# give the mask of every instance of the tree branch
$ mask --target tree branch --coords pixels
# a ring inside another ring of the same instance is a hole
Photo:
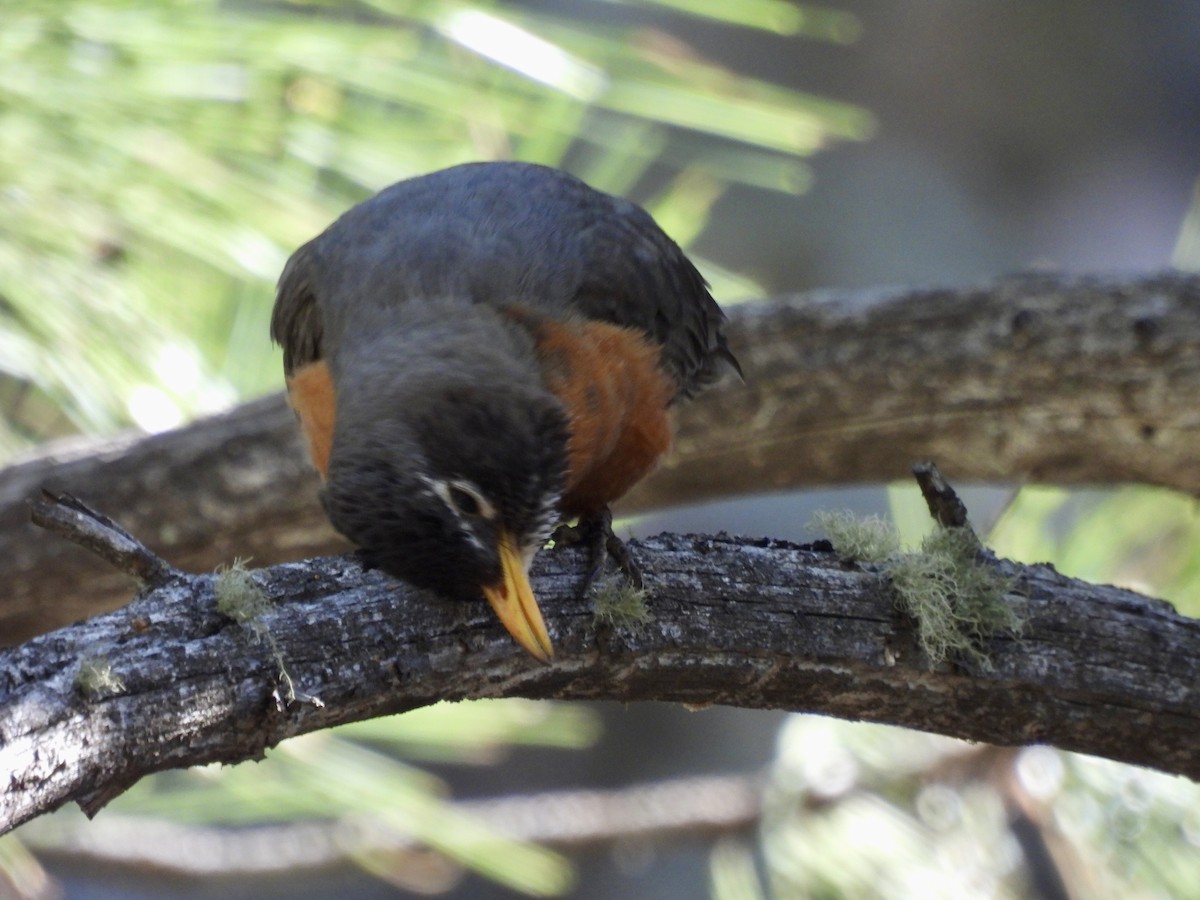
[[[1200,422],[1191,399],[1200,393],[1200,274],[1168,273],[1150,276],[1115,278],[1025,275],[967,288],[816,292],[734,310],[730,339],[747,373],[747,386],[730,385],[689,405],[681,418],[676,454],[629,499],[646,506],[771,489],[905,478],[910,460],[932,458],[957,481],[1040,481],[1064,484],[1142,482],[1200,494]]]
[[[993,743],[1042,742],[1200,778],[1200,657],[1200,621],[1181,617],[1167,604],[1112,587],[1097,587],[1063,577],[1047,567],[998,564],[1016,581],[1010,600],[1028,607],[1024,634],[988,640],[990,670],[928,669],[916,648],[912,624],[896,613],[890,588],[876,572],[844,564],[831,553],[778,542],[715,537],[663,535],[631,546],[645,577],[653,621],[635,632],[598,626],[588,602],[576,596],[584,564],[580,553],[566,548],[539,555],[532,578],[559,655],[552,665],[540,665],[514,647],[484,603],[447,603],[339,556],[257,570],[251,578],[273,605],[242,625],[218,611],[221,577],[175,576],[117,611],[0,652],[0,772],[10,773],[0,804],[0,832],[74,799],[91,814],[144,775],[164,769],[255,758],[284,738],[349,721],[400,712],[442,700],[508,696],[536,698],[646,700],[798,710],[897,724]],[[318,702],[286,704],[280,684],[284,678]],[[108,673],[102,689],[78,676],[84,664]],[[1130,741],[1134,733],[1155,735],[1153,741]]]
[[[375,817],[244,826],[234,830],[117,814],[93,823],[73,822],[21,837],[39,852],[192,877],[263,875],[327,867],[372,852],[420,851],[421,844]],[[708,776],[636,785],[614,790],[564,790],[452,803],[455,810],[481,822],[499,834],[561,850],[593,850],[631,841],[667,842],[747,831],[759,820],[763,784],[759,778],[743,776]]]
[[[97,508],[119,512],[122,521],[152,549],[185,570],[209,570],[236,557],[252,557],[263,563],[348,549],[327,523],[317,497],[317,480],[301,446],[296,423],[282,396],[271,396],[171,432],[139,439],[129,436],[95,445],[52,448],[46,455],[0,471],[0,558],[5,561],[5,577],[0,584],[0,646],[125,603],[132,585],[127,572],[106,567],[95,555],[64,541],[52,540],[30,523],[30,501],[45,490],[75,494]]]
[[[947,483],[935,464],[930,461],[914,466],[912,470],[932,517],[942,528],[969,528],[967,509],[965,505],[951,486]]]
[[[31,522],[90,551],[120,571],[153,588],[181,574],[151,551],[119,525],[69,494],[57,495],[43,490],[41,500],[31,504]]]
[[[1191,399],[1200,394],[1200,275],[1170,274],[1109,279],[1030,275],[967,288],[813,293],[731,308],[729,335],[747,374],[747,384],[728,383],[681,408],[676,451],[662,468],[626,498],[620,511],[629,512],[716,497],[802,486],[901,479],[911,459],[936,458],[958,481],[1033,480],[1072,484],[1138,481],[1200,494],[1200,422]],[[0,553],[9,575],[0,586],[0,644],[10,643],[122,603],[128,582],[77,549],[41,536],[28,525],[27,501],[44,487],[73,493],[99,508],[114,511],[157,552],[184,569],[203,572],[240,555],[264,564],[347,549],[323,519],[315,481],[286,403],[276,395],[165,435],[108,442],[81,455],[60,450],[0,473]]]

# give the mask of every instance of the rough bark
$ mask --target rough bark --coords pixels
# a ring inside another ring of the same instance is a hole
[[[998,636],[984,645],[992,667],[944,666],[932,672],[916,650],[911,623],[896,613],[890,588],[877,573],[841,562],[833,553],[780,543],[717,537],[664,535],[632,546],[647,583],[651,620],[639,629],[599,627],[589,603],[576,597],[584,560],[571,548],[540,554],[533,578],[558,655],[553,665],[541,665],[517,650],[483,603],[450,604],[361,568],[349,557],[324,558],[256,571],[253,579],[274,604],[259,620],[239,625],[217,610],[217,576],[169,572],[125,608],[0,652],[0,772],[8,777],[0,803],[0,831],[75,799],[91,813],[146,774],[169,768],[256,758],[286,737],[350,721],[417,708],[439,700],[510,696],[570,699],[653,700],[809,711],[896,724],[999,744],[1042,742],[1200,778],[1200,621],[1184,618],[1160,601],[1063,577],[1047,567],[997,564],[1016,579],[1009,601],[1026,605],[1027,625],[1021,637]],[[84,663],[109,670],[111,677],[82,688],[78,673]],[[285,701],[293,684],[299,700]]]
[[[956,481],[1039,480],[1066,484],[1144,482],[1200,493],[1200,423],[1192,399],[1200,394],[1200,276],[1169,273],[1155,276],[1103,279],[1041,275],[1017,277],[973,288],[815,293],[730,309],[730,340],[742,360],[748,384],[728,383],[680,409],[677,450],[662,468],[623,501],[621,511],[630,512],[708,498],[803,486],[903,478],[914,459],[936,458]],[[116,441],[69,455],[61,451],[0,472],[0,556],[7,576],[0,585],[0,644],[10,643],[122,603],[129,583],[84,552],[30,528],[26,504],[42,487],[69,491],[116,515],[158,552],[185,570],[204,571],[240,555],[264,564],[346,549],[320,513],[314,477],[284,401],[277,395],[162,436]]]
[[[1200,391],[1200,275],[1174,274],[1112,279],[1027,275],[972,288],[813,293],[739,311],[731,339],[748,373],[745,388],[730,387],[693,405],[682,419],[676,455],[633,500],[652,506],[686,494],[689,499],[789,487],[904,478],[912,460],[934,458],[954,481],[1041,481],[1065,484],[1141,482],[1200,494],[1200,420],[1193,401]]]
[[[130,579],[80,547],[47,534],[30,523],[29,504],[42,490],[69,491],[112,513],[162,555],[184,569],[209,570],[238,556],[264,563],[346,548],[326,522],[317,497],[317,479],[304,455],[293,416],[282,396],[271,396],[169,433],[61,449],[0,472],[0,558],[5,576],[0,587],[0,644],[10,644],[125,602],[131,591]]]

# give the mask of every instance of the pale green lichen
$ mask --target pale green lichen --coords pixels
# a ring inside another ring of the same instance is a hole
[[[646,602],[647,594],[645,590],[635,587],[623,578],[611,578],[600,584],[594,598],[594,618],[596,622],[615,628],[620,627],[637,634],[643,632],[651,619],[651,615]]]
[[[969,659],[987,669],[992,664],[980,646],[985,638],[1002,633],[1018,634],[1024,624],[1020,608],[1007,597],[1014,580],[1000,573],[993,563],[980,558],[981,544],[969,528],[938,528],[928,535],[917,552],[901,553],[896,529],[876,518],[859,520],[848,512],[818,514],[817,523],[825,528],[836,552],[844,559],[876,565],[894,590],[898,606],[916,623],[918,644],[933,666],[952,656]]]
[[[899,534],[893,525],[878,516],[872,516],[861,518],[846,510],[817,511],[814,517],[814,525],[825,533],[840,557],[848,561],[879,564],[901,552],[901,543]]]
[[[75,677],[75,685],[87,698],[96,700],[115,695],[125,690],[125,685],[122,679],[113,672],[110,661],[102,655],[83,657]]]
[[[319,698],[297,691],[294,681],[287,669],[283,653],[263,617],[273,608],[272,602],[265,592],[255,581],[246,561],[238,557],[231,565],[219,567],[214,588],[216,596],[216,607],[219,612],[248,630],[256,640],[266,644],[278,669],[278,680],[283,686],[283,698],[289,706],[298,699],[323,707]]]
[[[266,627],[258,620],[271,609],[272,604],[264,591],[254,580],[245,560],[238,558],[231,565],[218,567],[215,588],[217,611],[239,624],[248,626],[257,632]]]

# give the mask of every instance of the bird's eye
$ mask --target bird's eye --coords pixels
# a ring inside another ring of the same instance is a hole
[[[457,481],[446,484],[444,499],[459,513],[468,517],[480,517],[489,519],[494,517],[495,511],[491,504],[471,485],[464,482]]]
[[[430,489],[447,506],[460,517],[492,520],[497,516],[497,510],[471,482],[463,480],[442,480],[422,478]]]
[[[474,494],[460,487],[452,486],[448,490],[448,497],[452,505],[460,512],[469,516],[477,516],[482,510],[478,499]]]

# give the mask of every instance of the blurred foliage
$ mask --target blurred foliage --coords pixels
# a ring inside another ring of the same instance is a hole
[[[1039,833],[1072,898],[1200,897],[1200,786],[1190,780],[1043,747],[1001,752],[984,765],[938,767],[938,754],[983,754],[986,749],[892,728],[798,719],[783,736],[775,786],[787,799],[782,817],[764,824],[769,867],[778,896],[1041,896],[1030,887],[1032,863],[1019,838]],[[1195,499],[1172,491],[1142,486],[1084,491],[1029,485],[1010,492],[989,530],[983,515],[976,524],[988,534],[984,542],[1000,556],[1031,564],[1048,562],[1067,575],[1094,582],[1116,584],[1171,601],[1183,614],[1200,617],[1200,510]],[[916,540],[932,526],[919,490],[908,484],[889,488],[893,516],[907,540]],[[840,798],[833,815],[820,811],[826,792],[862,805],[852,814]],[[842,848],[841,866],[832,862],[839,839],[854,845],[852,862]],[[818,811],[814,821],[799,824],[798,802]],[[787,760],[789,743],[797,757],[790,768]]]
[[[0,459],[45,438],[76,432],[103,433],[133,424],[152,431],[282,385],[279,358],[266,342],[273,283],[289,253],[349,206],[395,180],[476,158],[513,158],[564,166],[599,188],[637,198],[685,246],[703,232],[709,211],[730,184],[797,193],[809,184],[805,157],[837,140],[865,138],[872,119],[859,109],[742,76],[700,57],[666,30],[525,12],[517,3],[403,0],[228,2],[219,0],[11,0],[0,19]],[[517,743],[580,748],[595,738],[596,721],[571,707],[510,704],[458,704],[283,744],[260,765],[165,774],[145,780],[113,805],[122,814],[229,823],[366,816],[376,828],[410,835],[467,866],[529,894],[560,894],[571,884],[571,868],[560,856],[487,833],[444,803],[444,786],[398,759],[492,762]],[[670,12],[839,44],[855,39],[858,21],[848,13],[772,0],[741,4],[657,4]],[[704,260],[697,261],[724,299],[760,293],[753,282]],[[24,857],[14,836],[7,838],[5,870]],[[363,867],[387,879],[388,860],[361,858]],[[22,831],[54,828],[52,816]]]
[[[193,825],[247,826],[311,821],[352,823],[354,834],[371,835],[370,847],[356,851],[350,841],[344,856],[375,876],[394,881],[392,868],[407,857],[382,850],[391,835],[435,849],[449,859],[518,890],[536,896],[562,895],[575,879],[570,862],[556,853],[500,835],[453,807],[446,784],[404,760],[425,760],[472,765],[498,765],[519,746],[569,750],[589,747],[599,735],[599,722],[591,711],[578,706],[535,701],[509,700],[441,704],[393,717],[353,724],[285,741],[258,763],[165,772],[142,780],[112,803],[105,813],[126,823],[183,823]],[[20,851],[19,837],[36,847],[54,847],[78,827],[74,809],[33,821],[0,841],[0,853]]]
[[[75,431],[108,432],[132,422],[153,430],[280,385],[279,362],[266,340],[273,282],[291,250],[318,232],[343,209],[394,180],[471,159],[515,158],[565,166],[604,190],[636,194],[684,244],[701,232],[711,206],[731,182],[780,191],[802,191],[809,177],[802,158],[838,139],[862,138],[872,120],[860,109],[786,90],[709,63],[665,31],[523,12],[517,4],[363,0],[356,2],[231,3],[214,0],[14,0],[4,5],[0,49],[0,458],[35,440]],[[764,0],[746,4],[679,5],[682,13],[842,43],[857,34],[857,21],[845,13]],[[713,266],[704,268],[721,295],[753,294],[754,284]]]
[[[51,897],[55,895],[55,885],[35,857],[15,835],[10,834],[0,837],[0,897],[31,898]]]
[[[868,137],[873,121],[862,110],[748,78],[704,59],[664,29],[529,13],[515,3],[400,0],[245,2],[210,0],[7,0],[0,15],[0,459],[47,437],[139,425],[152,430],[280,386],[280,362],[266,340],[273,282],[288,254],[347,207],[393,180],[475,158],[516,158],[565,166],[600,188],[636,197],[685,246],[703,232],[709,211],[731,184],[798,193],[810,182],[804,158],[836,141]],[[766,880],[760,885],[754,852],[736,841],[718,842],[710,864],[714,897],[1028,896],[1030,867],[1012,823],[1017,809],[1057,848],[1056,864],[1088,896],[1198,896],[1199,796],[1193,783],[1038,747],[1013,754],[898,730],[798,717],[783,731],[762,833]],[[439,707],[287,742],[257,765],[168,773],[143,781],[112,805],[121,815],[228,824],[363,816],[371,828],[410,835],[516,889],[542,895],[566,891],[573,877],[563,857],[482,831],[447,805],[445,785],[402,760],[496,763],[518,744],[578,749],[594,740],[597,722],[576,707],[508,702]],[[1193,500],[1146,488],[1083,494],[1029,487],[1017,494],[988,540],[998,553],[1029,562],[1049,560],[1071,575],[1132,585],[1200,615],[1200,539]],[[858,19],[843,11],[776,0],[625,0],[626,4],[841,45],[858,37]],[[44,877],[15,834],[0,840],[0,875],[34,887]],[[722,300],[757,293],[755,284],[706,260],[698,260]],[[892,493],[905,542],[919,542],[907,522],[929,522],[914,492]],[[1195,263],[1196,205],[1179,248],[1179,265]],[[50,834],[57,816],[26,825],[19,835]],[[390,860],[363,856],[364,868],[387,879]]]
[[[1049,889],[1058,883],[1074,898],[1200,897],[1200,786],[1189,780],[1045,747],[997,748],[884,726],[857,724],[797,715],[782,729],[762,825],[762,843],[770,895],[779,898],[935,898],[1064,896]]]
[[[747,842],[732,838],[723,838],[716,843],[709,854],[710,897],[714,900],[762,900],[766,896],[759,878],[754,852]]]

